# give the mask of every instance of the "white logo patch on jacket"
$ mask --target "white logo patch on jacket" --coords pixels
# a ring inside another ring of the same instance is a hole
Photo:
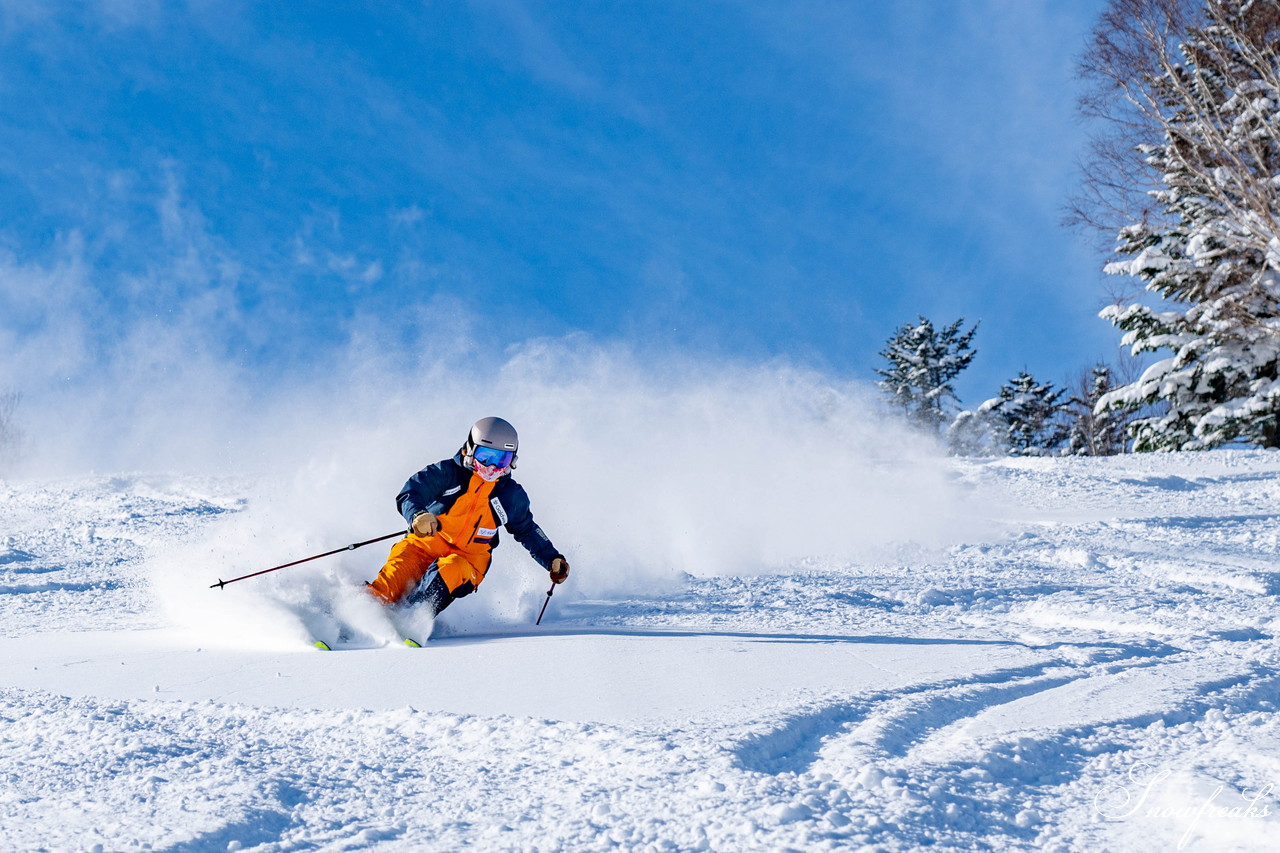
[[[444,492],[442,496],[449,496],[457,493],[461,491],[462,487],[460,486],[456,486],[449,489]]]
[[[508,522],[508,517],[498,498],[494,497],[490,502],[499,524],[504,525]]]

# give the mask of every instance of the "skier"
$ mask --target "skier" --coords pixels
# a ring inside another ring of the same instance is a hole
[[[460,452],[420,471],[408,480],[397,498],[397,507],[411,527],[405,538],[396,543],[376,579],[369,584],[371,592],[385,604],[427,605],[437,615],[454,601],[475,591],[489,569],[492,549],[499,545],[498,526],[503,526],[550,575],[550,580],[558,585],[568,578],[569,563],[534,521],[526,491],[509,476],[517,460],[518,436],[514,426],[499,417],[486,417],[474,423]]]

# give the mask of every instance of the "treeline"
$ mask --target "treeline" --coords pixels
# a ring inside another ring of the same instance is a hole
[[[973,330],[961,331],[961,321],[936,331],[927,320],[901,327],[884,350],[892,366],[880,372],[888,399],[922,429],[943,430],[955,453],[1107,453],[1206,449],[1230,444],[1280,448],[1280,0],[1110,0],[1095,29],[1079,70],[1088,87],[1081,106],[1098,129],[1070,220],[1114,236],[1116,257],[1103,270],[1142,284],[1146,297],[1120,301],[1100,313],[1123,333],[1121,346],[1151,362],[1139,376],[1119,378],[1113,368],[1098,365],[1070,389],[1053,387],[1023,372],[975,410],[957,412],[950,380],[971,361]]]
[[[1113,367],[1098,363],[1084,372],[1072,388],[1039,381],[1025,369],[1003,385],[994,396],[972,410],[962,408],[952,381],[970,364],[977,353],[973,346],[978,324],[965,330],[963,318],[939,330],[928,318],[920,317],[917,322],[899,327],[880,353],[889,365],[876,371],[887,402],[915,429],[945,440],[951,454],[963,456],[1019,455],[1111,455],[1124,451],[1131,412],[1098,404],[1116,390]]]

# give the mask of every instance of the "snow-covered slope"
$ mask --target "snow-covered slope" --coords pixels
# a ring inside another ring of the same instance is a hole
[[[1271,850],[1280,825],[1280,673],[1276,673],[1280,453],[1216,452],[1093,460],[1011,460],[942,463],[972,522],[959,544],[899,541],[861,559],[825,557],[818,524],[810,558],[670,577],[657,570],[627,584],[627,567],[580,562],[535,629],[545,578],[509,544],[492,585],[447,612],[424,650],[393,646],[324,654],[307,646],[307,635],[352,623],[371,646],[392,636],[379,611],[347,589],[377,568],[383,547],[214,591],[210,582],[344,542],[244,523],[268,497],[254,481],[136,476],[0,484],[0,848],[22,850],[462,850],[839,850],[854,849]]]

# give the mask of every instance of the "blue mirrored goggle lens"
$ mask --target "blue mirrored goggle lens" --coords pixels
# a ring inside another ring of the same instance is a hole
[[[501,468],[509,467],[514,457],[514,452],[480,446],[475,448],[474,457],[476,463],[490,467]]]

